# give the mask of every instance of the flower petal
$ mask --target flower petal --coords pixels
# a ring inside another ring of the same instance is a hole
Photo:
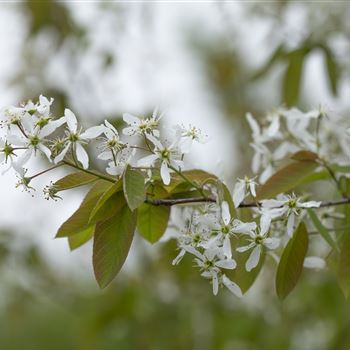
[[[260,235],[263,236],[268,232],[271,222],[271,217],[269,215],[265,214],[263,214],[260,219]]]
[[[222,219],[225,225],[228,225],[231,219],[231,217],[228,204],[225,200],[221,205],[221,213]]]
[[[216,266],[220,268],[229,269],[235,269],[237,265],[235,260],[231,259],[223,259],[225,260],[220,260],[215,263]]]
[[[233,201],[236,208],[239,206],[244,199],[245,197],[245,188],[246,186],[244,181],[240,181],[236,183],[236,184],[233,191]]]
[[[64,116],[65,116],[69,130],[73,133],[76,133],[77,129],[77,119],[75,115],[70,109],[66,108],[64,112],[65,112]]]
[[[224,239],[223,246],[223,251],[225,256],[230,259],[232,258],[232,254],[231,243],[230,238],[228,234],[226,234]]]
[[[243,295],[241,290],[239,286],[228,278],[226,277],[228,276],[224,275],[222,277],[222,282],[229,290],[231,292],[235,295],[240,298]]]
[[[81,139],[93,139],[97,137],[103,133],[104,131],[104,127],[100,125],[99,126],[95,126],[87,129],[85,132],[80,135]]]
[[[63,148],[62,152],[55,157],[54,162],[56,164],[63,160],[71,145],[69,142],[64,149]]]
[[[75,143],[76,150],[75,148],[77,158],[80,163],[82,164],[84,169],[87,169],[89,165],[89,160],[88,155],[86,151],[81,144],[77,142],[78,143]]]
[[[123,115],[123,119],[127,124],[136,126],[140,124],[140,118],[137,117],[128,113],[124,113]]]
[[[138,160],[137,164],[141,167],[144,166],[148,167],[149,166],[153,165],[154,163],[158,158],[158,156],[154,154],[151,154],[151,155],[144,157]]]
[[[169,165],[165,162],[167,161],[163,161],[161,165],[160,173],[164,184],[167,185],[169,185],[171,180],[170,174],[168,166]]]
[[[52,121],[51,121],[41,129],[40,133],[40,137],[43,138],[50,135],[52,133],[59,127],[65,123],[66,122],[66,118],[64,117],[62,117],[56,120]]]
[[[245,266],[247,271],[249,272],[257,266],[259,262],[261,253],[261,246],[259,245],[257,245],[253,250],[248,259]]]
[[[265,239],[264,238],[263,245],[265,246],[269,249],[275,249],[279,246],[280,242],[280,239],[275,237],[269,237]]]
[[[212,278],[213,290],[213,294],[216,295],[218,294],[219,283],[218,282],[218,277],[216,273],[213,273]]]
[[[289,237],[292,237],[294,230],[295,215],[293,212],[289,215],[287,223],[287,233]]]

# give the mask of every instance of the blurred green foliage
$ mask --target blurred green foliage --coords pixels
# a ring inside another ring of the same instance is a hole
[[[158,349],[282,349],[349,349],[350,339],[347,330],[350,324],[350,304],[344,300],[333,278],[325,272],[311,273],[304,272],[301,284],[290,296],[287,303],[280,304],[272,291],[263,290],[245,303],[224,292],[222,297],[212,297],[210,286],[200,278],[192,266],[191,259],[185,258],[183,265],[171,267],[175,245],[171,242],[163,244],[156,260],[144,254],[138,264],[138,274],[120,275],[116,282],[104,291],[99,290],[89,282],[83,280],[63,277],[47,266],[46,259],[30,243],[23,253],[24,259],[16,253],[9,253],[7,260],[0,264],[2,275],[9,273],[15,274],[9,284],[1,287],[2,296],[6,296],[6,306],[1,305],[0,321],[2,326],[0,330],[1,349],[8,350],[25,349],[80,349],[84,350],[131,349],[149,350]],[[23,277],[26,273],[36,283],[30,288],[23,283]],[[259,279],[269,279],[268,270]]]

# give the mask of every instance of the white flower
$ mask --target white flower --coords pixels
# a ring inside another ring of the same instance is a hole
[[[289,237],[292,237],[293,232],[294,232],[296,216],[298,216],[301,209],[312,208],[318,208],[322,202],[313,201],[305,202],[301,202],[300,198],[298,198],[294,195],[278,195],[277,199],[273,199],[265,200],[261,201],[262,207],[262,212],[274,218],[280,217],[285,215],[287,218],[287,233]]]
[[[54,99],[52,98],[51,97],[49,101],[45,96],[41,95],[39,97],[39,103],[36,108],[37,112],[44,117],[49,117],[50,113],[50,109]]]
[[[16,175],[19,179],[19,180],[16,185],[16,188],[21,187],[22,189],[22,191],[30,192],[32,190],[34,191],[35,189],[34,188],[30,186],[31,178],[26,176],[28,169],[26,169],[22,167],[14,165],[14,169],[16,170]]]
[[[179,146],[181,149],[183,153],[189,153],[192,147],[194,141],[198,142],[203,144],[207,142],[208,138],[208,136],[203,134],[201,130],[195,127],[190,125],[187,129],[182,125],[177,125],[175,128],[177,132],[181,138],[179,142]]]
[[[155,146],[154,153],[139,160],[138,162],[138,166],[152,166],[157,160],[161,161],[160,173],[162,180],[165,185],[169,184],[171,179],[170,174],[170,166],[180,170],[183,165],[183,161],[181,159],[182,155],[178,147],[178,138],[168,146],[162,144],[161,142],[151,135],[147,135],[147,137]]]
[[[236,268],[236,262],[231,259],[221,259],[217,256],[218,250],[212,250],[208,249],[202,254],[198,252],[195,254],[196,256],[195,260],[198,266],[202,271],[201,276],[212,280],[213,290],[213,294],[217,296],[219,285],[219,274],[221,274],[221,269],[232,269]]]
[[[19,166],[23,166],[38,150],[44,154],[45,154],[49,161],[51,161],[51,153],[50,149],[46,145],[47,141],[46,137],[53,133],[56,129],[64,123],[64,120],[61,119],[53,121],[49,121],[45,126],[41,127],[36,125],[34,118],[28,114],[22,117],[21,123],[23,132],[20,136],[13,134],[8,134],[7,139],[13,144],[22,148],[26,148],[26,151],[20,156],[16,162]]]
[[[255,186],[258,184],[253,180],[255,179],[250,179],[247,177],[243,178],[245,179],[238,179],[238,180],[235,185],[232,196],[233,196],[233,201],[236,208],[240,207],[239,206],[243,201],[249,193],[254,197],[256,197],[256,193]]]
[[[155,109],[151,118],[140,118],[130,114],[126,112],[123,116],[123,120],[130,126],[123,129],[123,133],[128,136],[139,135],[151,135],[159,137],[159,132],[157,129],[159,125],[159,121],[162,116],[157,116],[157,109]]]
[[[115,127],[106,120],[104,121],[103,132],[106,137],[102,137],[102,141],[99,147],[103,150],[98,156],[99,159],[106,160],[116,160],[117,154],[126,147],[125,143],[121,141],[118,132]]]
[[[7,140],[5,142],[1,137],[0,140],[0,163],[7,162],[10,157],[11,163],[13,160],[13,156],[15,155],[14,150],[11,144],[9,144]]]
[[[122,175],[126,167],[130,162],[136,151],[137,150],[129,148],[125,148],[117,154],[112,161],[108,163],[108,165],[106,169],[107,173],[114,176],[118,176]]]
[[[245,252],[252,249],[252,251],[248,259],[247,259],[245,267],[248,272],[255,268],[259,264],[262,249],[262,245],[269,249],[275,249],[279,246],[280,240],[277,238],[268,237],[267,235],[270,225],[271,221],[271,217],[265,215],[261,215],[260,222],[259,230],[257,230],[248,234],[249,236],[248,241],[250,241],[250,244],[237,248],[237,252]]]
[[[296,108],[293,108],[288,110],[283,111],[282,114],[285,118],[287,122],[287,128],[290,134],[297,140],[298,140],[299,146],[316,152],[316,137],[308,132],[308,128],[312,119],[316,119],[320,114],[320,110],[314,110],[307,113],[302,112]]]
[[[89,165],[89,159],[87,153],[82,145],[86,143],[90,140],[95,138],[99,136],[104,130],[103,126],[95,126],[88,129],[82,133],[81,130],[78,130],[78,125],[76,117],[72,111],[68,109],[65,109],[65,117],[67,122],[68,130],[66,131],[66,135],[65,146],[61,153],[56,156],[54,160],[56,164],[64,159],[65,155],[67,154],[68,150],[72,148],[72,152],[76,153],[77,160],[83,165],[84,169],[87,169]]]
[[[223,202],[221,206],[221,216],[219,222],[214,222],[211,224],[212,230],[215,235],[210,239],[208,241],[204,246],[208,249],[218,248],[218,247],[222,248],[223,254],[228,258],[232,258],[231,241],[231,237],[239,233],[250,233],[256,229],[256,222],[245,223],[241,221],[236,219],[232,219],[229,210],[227,202]]]

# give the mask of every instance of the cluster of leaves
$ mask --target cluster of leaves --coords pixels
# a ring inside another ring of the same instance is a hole
[[[307,39],[296,48],[294,49],[289,49],[283,44],[277,47],[267,62],[252,77],[253,80],[258,79],[262,77],[269,72],[270,69],[276,65],[282,63],[286,63],[286,68],[283,79],[281,93],[282,91],[282,100],[289,106],[297,104],[299,97],[302,84],[303,70],[307,57],[317,50],[323,52],[325,69],[327,74],[330,90],[335,97],[338,93],[338,87],[340,82],[341,72],[341,68],[332,50],[324,42],[314,42]]]
[[[57,233],[56,237],[67,237],[71,250],[77,249],[93,237],[93,263],[96,279],[101,287],[107,286],[120,270],[128,254],[136,228],[140,235],[151,243],[157,242],[163,235],[167,228],[170,215],[170,206],[157,205],[156,201],[160,199],[174,199],[185,196],[193,197],[197,191],[183,191],[189,185],[179,177],[174,176],[171,185],[166,186],[159,180],[146,185],[144,175],[140,170],[127,166],[122,177],[112,182],[98,178],[98,176],[81,171],[70,174],[59,180],[54,185],[58,191],[62,191],[89,184],[93,185],[77,210],[67,221],[62,224]],[[196,181],[200,184],[210,179],[215,179],[215,176],[200,170],[184,171],[185,176]]]

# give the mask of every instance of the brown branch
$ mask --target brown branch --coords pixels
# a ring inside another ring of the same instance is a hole
[[[184,204],[209,203],[217,203],[215,198],[196,197],[194,198],[190,198],[168,199],[160,199],[152,200],[148,199],[144,202],[156,206],[162,206],[160,205],[169,206]],[[322,201],[320,207],[325,207],[341,205],[350,204],[350,197],[346,197],[338,200],[326,201]],[[250,202],[248,203],[241,203],[239,208],[249,208],[258,207],[262,203]]]

